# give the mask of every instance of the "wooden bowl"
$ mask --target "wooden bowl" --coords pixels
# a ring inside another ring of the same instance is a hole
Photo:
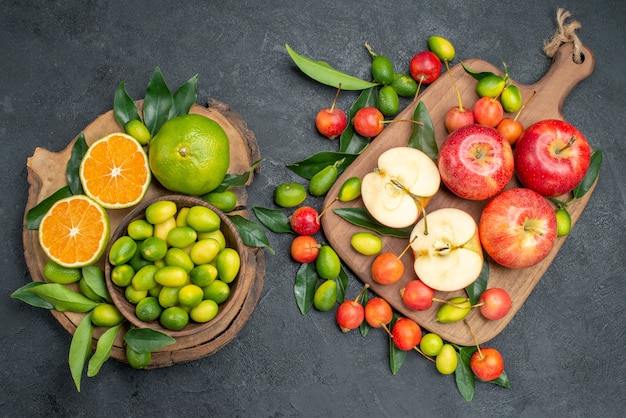
[[[112,266],[109,261],[108,255],[112,244],[119,238],[127,234],[127,225],[134,220],[145,218],[144,212],[147,207],[154,202],[166,200],[175,202],[178,210],[184,207],[190,207],[198,205],[206,207],[216,212],[221,220],[220,229],[224,235],[227,247],[235,249],[241,255],[246,250],[239,234],[232,222],[223,212],[199,198],[183,195],[167,195],[143,201],[122,220],[111,236],[105,258],[105,274],[106,284],[114,304],[131,324],[139,328],[150,328],[164,333],[174,338],[193,335],[199,333],[204,333],[214,326],[221,326],[240,310],[245,300],[245,294],[248,287],[244,280],[250,280],[245,273],[246,266],[245,257],[241,257],[241,267],[236,277],[230,284],[230,295],[228,299],[219,305],[218,315],[206,323],[196,323],[190,319],[188,324],[182,329],[177,331],[164,328],[160,323],[158,319],[150,322],[141,321],[135,314],[135,305],[129,302],[125,297],[123,288],[118,286],[112,282],[111,277]]]

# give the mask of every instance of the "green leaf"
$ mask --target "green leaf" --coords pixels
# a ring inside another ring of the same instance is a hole
[[[408,142],[409,146],[425,152],[436,164],[438,157],[438,150],[433,123],[428,111],[424,103],[421,100],[416,107],[413,116],[413,120],[423,124],[413,124],[412,132]]]
[[[92,310],[99,303],[89,299],[80,293],[76,292],[61,284],[55,283],[44,283],[44,284],[29,288],[28,291],[32,292],[46,301],[53,305],[56,310],[60,312],[78,312],[80,313]]]
[[[587,171],[584,177],[581,182],[573,191],[574,199],[580,198],[589,191],[595,182],[598,176],[603,157],[602,152],[600,149],[594,151],[591,155],[591,161]]]
[[[490,381],[487,383],[492,383],[506,388],[510,388],[510,382],[508,376],[504,370],[501,375],[497,378]]]
[[[162,332],[148,328],[132,328],[127,331],[124,337],[125,343],[138,353],[142,353],[153,352],[169,345],[174,344],[177,340]]]
[[[327,63],[313,60],[297,53],[286,44],[286,50],[298,68],[305,74],[314,80],[326,85],[338,88],[340,84],[342,90],[363,90],[377,85],[377,84],[357,78],[337,70],[332,67]]]
[[[483,250],[484,259],[483,266],[480,274],[476,281],[470,285],[465,288],[467,294],[469,298],[472,305],[476,304],[482,293],[487,287],[490,273],[489,265],[486,254]]]
[[[75,195],[83,194],[83,191],[79,173],[81,162],[88,148],[83,131],[78,136],[76,141],[72,148],[71,155],[66,167],[66,177],[72,194]]]
[[[93,265],[91,266],[87,266],[82,268],[82,274],[85,281],[87,285],[93,292],[104,300],[111,302],[112,300],[107,287],[104,273],[102,269],[97,266]]]
[[[469,402],[472,400],[475,392],[475,377],[470,366],[470,361],[472,354],[476,351],[476,347],[460,347],[458,354],[458,361],[455,373],[455,380],[457,388],[465,400]]]
[[[349,278],[347,274],[342,265],[338,277],[334,278],[337,284],[337,302],[340,304],[345,301],[345,295],[349,282]]]
[[[481,80],[481,79],[491,75],[496,75],[492,72],[480,72],[474,71],[469,68],[462,62],[461,63],[461,64],[464,69],[466,73],[470,74],[473,78],[477,80]]]
[[[199,76],[200,75],[196,74],[179,87],[173,96],[173,101],[171,109],[170,108],[169,118],[171,118],[188,114],[189,110],[196,101],[198,92],[197,87]]]
[[[80,387],[83,370],[88,357],[91,351],[92,338],[93,332],[93,326],[91,321],[92,313],[90,312],[86,315],[85,315],[77,327],[72,338],[69,351],[69,365],[71,374],[77,390],[80,393]]]
[[[102,334],[98,340],[95,352],[89,361],[88,366],[87,377],[94,377],[100,370],[103,364],[108,360],[116,337],[123,324],[122,323],[110,328]]]
[[[247,171],[241,174],[227,174],[221,184],[212,192],[222,192],[226,191],[231,188],[236,187],[241,187],[246,185],[252,173],[263,160],[261,159],[252,164],[251,168]]]
[[[22,301],[32,306],[40,308],[49,309],[54,309],[54,305],[53,305],[44,299],[29,290],[31,288],[46,284],[43,282],[30,282],[25,285],[21,287],[16,290],[10,295],[11,297]]]
[[[332,211],[345,220],[355,225],[366,228],[387,236],[391,236],[399,238],[408,238],[412,231],[413,227],[399,228],[393,228],[387,227],[381,224],[372,217],[365,207],[355,207],[351,208],[345,207],[347,208],[339,208]]]
[[[338,172],[340,174],[355,160],[358,155],[339,152],[324,151],[315,154],[301,161],[285,166],[302,177],[309,180],[318,172],[329,165],[333,165],[338,161],[343,160],[343,162],[337,166]]]
[[[390,368],[393,375],[396,375],[404,363],[407,355],[407,351],[401,350],[397,348],[393,341],[393,338],[389,334],[388,339],[390,354]],[[389,326],[389,329],[392,329],[395,323],[398,318],[397,314],[394,312],[392,321]]]
[[[125,83],[123,80],[117,87],[114,98],[114,116],[118,123],[123,127],[131,120],[141,120],[138,111],[136,104],[128,94],[125,87]]]
[[[244,244],[251,247],[267,247],[271,254],[275,253],[274,249],[271,246],[262,226],[251,220],[245,218],[239,215],[227,215],[239,233]]]
[[[289,218],[283,212],[279,210],[260,207],[255,205],[252,209],[257,218],[266,228],[275,233],[294,233],[290,225]]]
[[[371,328],[369,324],[364,320],[361,324],[359,328],[360,333],[363,337],[367,336]],[[361,303],[364,308],[367,303],[369,299],[369,291],[370,290],[366,289],[363,292],[363,297],[362,295]]]
[[[167,121],[173,104],[173,97],[163,77],[163,75],[159,67],[156,67],[152,77],[147,86],[143,107],[143,112],[144,122],[152,137],[156,134],[164,122]]]
[[[66,185],[57,190],[57,191],[39,203],[28,211],[26,217],[26,229],[33,230],[38,229],[42,218],[45,216],[54,203],[61,199],[72,196],[72,193],[70,187]]]
[[[314,263],[303,263],[298,270],[294,282],[294,295],[299,309],[302,314],[306,314],[312,307],[316,285],[318,281],[318,277]]]
[[[357,99],[351,107],[348,113],[348,123],[340,137],[340,144],[339,151],[341,152],[353,154],[358,154],[364,150],[370,142],[370,139],[362,136],[355,132],[354,128],[351,121],[358,110],[364,107],[370,106],[374,107],[378,107],[378,99],[377,88],[372,87],[362,91]]]

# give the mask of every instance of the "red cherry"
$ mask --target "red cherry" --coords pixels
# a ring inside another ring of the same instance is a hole
[[[358,110],[355,114],[352,120],[352,123],[356,132],[363,137],[370,138],[377,136],[384,128],[384,115],[375,107],[367,106]]]
[[[365,319],[372,328],[379,328],[390,323],[393,316],[393,312],[391,307],[387,301],[379,297],[375,297],[368,301],[365,306]]]
[[[399,318],[394,324],[391,332],[394,345],[399,349],[405,351],[409,350],[416,346],[420,341],[422,336],[420,326],[413,320],[409,318]]]
[[[477,303],[482,304],[479,309],[481,313],[486,319],[497,320],[502,318],[507,315],[510,310],[512,303],[510,296],[503,288],[489,288],[482,292]]]
[[[435,290],[425,284],[421,280],[415,279],[407,284],[401,291],[402,298],[406,306],[410,309],[419,311],[429,309],[432,305],[435,294]]]
[[[444,119],[444,123],[448,132],[451,133],[460,128],[466,125],[470,125],[474,123],[474,115],[472,110],[464,107],[455,106],[450,108],[446,114]]]
[[[474,374],[480,379],[484,381],[490,381],[499,377],[504,370],[504,361],[502,355],[495,348],[479,348],[472,356],[470,360],[470,367]]]
[[[475,122],[478,124],[495,128],[501,121],[504,113],[502,105],[498,99],[486,96],[481,98],[474,104],[473,113]]]
[[[294,211],[290,218],[290,226],[295,233],[299,235],[313,235],[319,231],[320,225],[317,211],[313,208],[309,206],[302,206]]]
[[[315,121],[318,131],[323,135],[330,139],[334,139],[341,134],[347,125],[347,117],[344,111],[338,108],[324,108],[317,113]]]
[[[292,258],[296,261],[302,263],[309,263],[315,261],[319,252],[320,246],[316,240],[316,239],[309,235],[299,235],[292,241],[290,250]]]
[[[418,82],[422,84],[429,84],[435,81],[439,76],[441,74],[442,66],[441,62],[437,55],[430,51],[423,51],[414,55],[410,62],[410,72],[412,77]]]
[[[365,315],[363,305],[355,300],[345,300],[338,308],[336,314],[336,320],[341,330],[345,332],[358,328],[364,320]]]

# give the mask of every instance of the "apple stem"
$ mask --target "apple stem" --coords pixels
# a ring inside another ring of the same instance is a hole
[[[340,83],[339,82],[336,94],[333,101],[329,112],[332,113],[333,113],[336,103],[338,99],[339,93],[340,93],[342,84]]]
[[[526,227],[525,225],[524,230],[524,231],[531,232],[541,236],[545,235],[544,234],[542,231],[534,227]]]
[[[425,77],[422,75],[420,77],[416,91],[416,93],[414,97],[413,102],[417,101],[417,99],[419,95],[421,88],[422,83]]]
[[[460,93],[455,81],[455,79],[452,75],[449,66],[448,60],[444,60],[445,66],[446,66],[446,70],[452,83],[456,93],[459,105],[459,109],[460,111],[464,111],[464,110]]]
[[[472,328],[469,324],[465,318],[464,321],[464,322],[467,326],[473,338],[477,348],[479,355],[480,360],[482,360],[484,359],[484,355],[482,353],[480,349],[480,345],[479,344],[476,336]]]
[[[416,346],[412,348],[424,357],[434,363],[436,363],[435,359],[434,359],[431,357],[422,352],[418,347],[419,346]]]
[[[531,95],[520,108],[515,116],[513,120],[516,122],[522,111],[532,99],[535,96],[536,92],[537,91],[533,91]]]
[[[556,154],[559,154],[567,149],[572,147],[576,139],[576,136],[572,136],[564,147],[561,148],[556,150],[555,151]]]

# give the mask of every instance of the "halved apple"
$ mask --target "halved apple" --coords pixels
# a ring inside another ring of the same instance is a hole
[[[415,223],[430,199],[440,188],[440,176],[436,164],[423,152],[417,149],[409,147],[395,147],[387,150],[379,156],[377,168],[372,172],[366,174],[362,179],[361,194],[366,209],[377,221],[386,226],[394,228],[404,228]]]
[[[415,257],[414,268],[417,275],[424,283],[435,290],[446,291],[453,291],[462,289],[474,282],[479,276],[482,270],[484,259],[478,232],[478,227],[473,217],[466,212],[456,208],[442,208],[427,214],[426,218],[428,230],[425,235],[425,220],[421,219],[415,226],[410,236],[411,246]]]

